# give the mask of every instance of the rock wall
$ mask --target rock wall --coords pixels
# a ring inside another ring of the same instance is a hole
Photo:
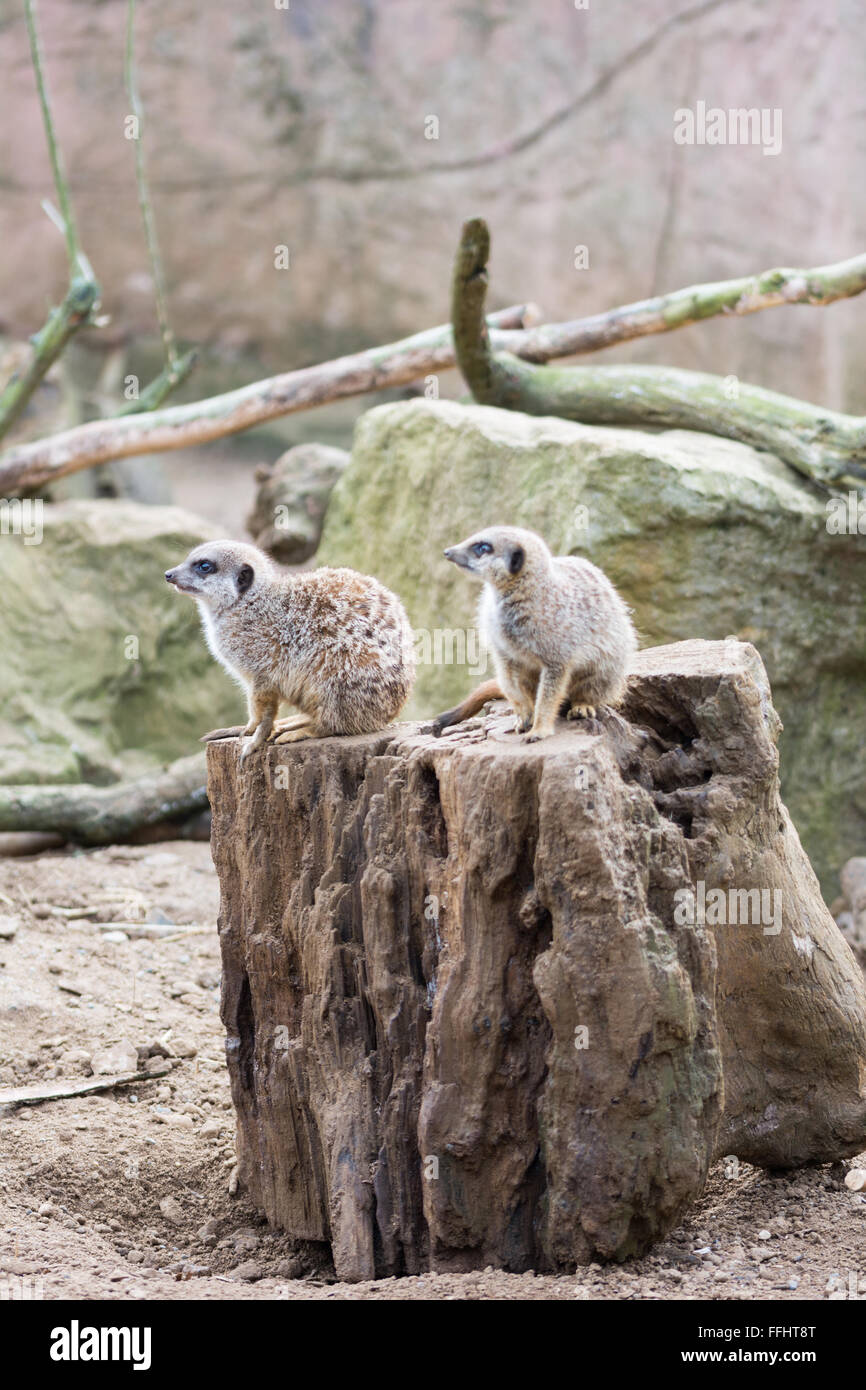
[[[861,697],[866,675],[866,555],[861,536],[828,532],[825,496],[777,459],[742,445],[687,431],[648,432],[585,426],[483,407],[420,400],[375,408],[358,422],[351,464],[332,497],[318,559],[375,573],[402,596],[419,637],[419,677],[411,713],[422,717],[451,705],[477,683],[485,659],[479,659],[475,618],[478,589],[442,557],[442,549],[494,521],[525,525],[543,534],[555,553],[583,553],[604,568],[632,606],[643,644],[734,635],[754,643],[765,661],[784,726],[782,793],[829,896],[835,896],[838,868],[866,842],[866,803],[858,790],[866,781],[866,708]]]
[[[236,741],[208,746],[214,857],[221,881],[222,1011],[238,1130],[241,1180],[272,1222],[300,1239],[328,1242],[339,1279],[487,1266],[565,1270],[595,1257],[625,1259],[665,1233],[702,1189],[709,1162],[719,1152],[779,1167],[856,1153],[866,1141],[866,989],[861,972],[829,914],[778,794],[775,714],[757,653],[739,644],[692,643],[643,653],[624,719],[563,730],[541,745],[524,745],[501,712],[437,742],[422,726],[400,725],[376,735],[272,747],[240,769]],[[701,885],[781,894],[780,930],[771,914],[713,926],[688,907]]]
[[[230,353],[258,350],[269,368],[287,368],[362,344],[384,342],[444,319],[458,225],[476,211],[488,218],[494,238],[494,294],[499,304],[537,300],[553,318],[571,318],[684,285],[784,265],[810,266],[854,255],[866,237],[861,101],[866,65],[854,0],[822,7],[800,0],[769,6],[753,0],[673,6],[666,0],[613,4],[428,3],[424,0],[293,0],[286,10],[254,0],[204,6],[186,0],[149,0],[136,15],[149,175],[177,332]],[[94,0],[42,0],[39,12],[56,115],[84,244],[102,283],[112,324],[99,338],[156,336],[155,311],[137,204],[123,80],[125,5]],[[827,309],[778,310],[746,320],[711,322],[616,354],[731,374],[832,406],[862,409],[862,307],[855,302]],[[4,250],[2,330],[26,339],[66,284],[64,243],[39,207],[53,193],[21,8],[8,5],[0,23],[0,77],[16,132],[0,149],[0,241]],[[674,143],[674,112],[704,104],[781,111],[781,152],[769,157],[757,146]],[[292,269],[274,270],[276,245],[290,247]],[[587,246],[589,267],[575,269],[577,246]]]

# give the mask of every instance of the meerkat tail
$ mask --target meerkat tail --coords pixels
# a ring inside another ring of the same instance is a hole
[[[200,738],[200,742],[209,742],[241,736],[246,731],[246,726],[242,725],[228,727],[211,730]]]
[[[438,738],[445,729],[464,721],[477,713],[490,700],[506,698],[496,680],[490,680],[477,687],[466,699],[457,706],[437,716],[433,722],[433,735]]]

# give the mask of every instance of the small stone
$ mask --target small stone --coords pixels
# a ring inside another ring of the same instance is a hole
[[[6,915],[0,915],[0,940],[12,940],[15,936],[21,923],[19,918]]]
[[[190,1059],[197,1056],[198,1050],[196,1046],[188,1040],[182,1039],[178,1039],[171,1042],[171,1049],[174,1056],[185,1059]]]
[[[166,1196],[160,1200],[159,1206],[164,1218],[174,1225],[182,1225],[185,1219],[183,1208],[177,1198],[170,1196]]]
[[[772,1239],[772,1232],[768,1229],[765,1228],[758,1231],[757,1235],[757,1239],[764,1241]]]
[[[122,944],[128,942],[129,938],[127,934],[121,930],[111,930],[104,932],[101,936],[101,941],[112,944]]]
[[[198,988],[194,981],[189,979],[179,979],[169,984],[169,992],[172,998],[177,998],[183,995],[196,995]]]
[[[45,1201],[38,1207],[38,1215],[48,1217],[56,1215],[59,1209],[54,1204],[49,1201]]]
[[[159,1122],[175,1128],[183,1128],[192,1130],[194,1126],[193,1118],[187,1114],[179,1113],[168,1110],[158,1110],[154,1112],[154,1118]]]
[[[59,1059],[59,1063],[62,1068],[69,1068],[73,1067],[80,1068],[87,1073],[92,1070],[92,1058],[89,1052],[81,1048],[72,1048],[63,1052]]]
[[[263,1277],[263,1271],[254,1261],[250,1260],[242,1263],[236,1267],[230,1272],[235,1279],[251,1282],[259,1280]]]
[[[224,1131],[224,1125],[222,1121],[218,1119],[208,1119],[202,1126],[200,1133],[201,1137],[206,1139],[218,1137]]]
[[[855,1192],[858,1192],[866,1189],[866,1169],[858,1168],[854,1168],[849,1170],[846,1174],[844,1180],[846,1187]]]
[[[104,1050],[94,1053],[92,1060],[93,1072],[97,1075],[109,1075],[138,1071],[138,1058],[137,1049],[126,1038]]]
[[[145,1064],[144,1070],[151,1076],[162,1076],[171,1072],[172,1068],[170,1059],[159,1057],[149,1057]]]

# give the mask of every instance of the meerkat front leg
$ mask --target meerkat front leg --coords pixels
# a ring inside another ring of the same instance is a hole
[[[279,705],[280,696],[277,692],[252,690],[249,694],[249,721],[243,732],[244,736],[252,735],[243,746],[240,756],[242,763],[253,752],[262,747],[270,737]]]
[[[539,741],[553,735],[556,716],[567,692],[568,682],[567,669],[546,667],[542,669],[538,685],[532,727],[524,738],[527,743]]]
[[[511,705],[516,717],[516,732],[525,733],[533,723],[535,700],[535,690],[528,681],[526,672],[514,663],[503,660],[499,662],[499,677],[502,690]]]

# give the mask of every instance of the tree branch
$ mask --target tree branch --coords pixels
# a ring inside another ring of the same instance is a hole
[[[486,226],[478,218],[465,223],[456,257],[452,291],[452,310],[456,358],[472,395],[479,402],[536,415],[550,415],[590,424],[693,429],[744,442],[770,451],[813,480],[829,486],[866,479],[866,419],[831,411],[755,386],[707,374],[666,367],[630,366],[549,367],[530,364],[507,352],[494,352],[483,321],[489,242]]]
[[[391,344],[260,381],[219,396],[150,413],[126,414],[106,420],[92,421],[34,443],[18,445],[0,454],[0,497],[47,484],[54,479],[117,458],[186,447],[237,433],[275,418],[343,398],[407,384],[423,376],[453,368],[455,360],[450,324],[445,324]],[[489,316],[492,325],[513,327],[538,314],[532,306],[516,306]]]
[[[63,303],[52,311],[45,325],[32,339],[33,351],[27,368],[8,382],[0,397],[0,438],[4,436],[22,413],[28,401],[52,365],[59,357],[69,340],[84,324],[91,322],[99,303],[100,290],[88,261],[80,249],[69,193],[56,136],[46,80],[33,0],[25,0],[25,12],[33,66],[60,213],[46,205],[46,210],[63,232],[66,242],[70,281]]]
[[[527,331],[501,334],[496,342],[499,350],[511,352],[528,361],[543,363],[551,359],[588,353],[645,336],[667,332],[718,316],[742,316],[783,305],[823,306],[866,291],[866,253],[844,261],[810,269],[775,268],[741,278],[691,286],[660,296],[628,304],[594,316],[568,322],[542,325]]]
[[[285,415],[363,393],[398,387],[453,367],[456,361],[450,325],[444,325],[388,345],[257,382],[224,395],[160,411],[135,422],[132,407],[113,420],[96,421],[0,454],[0,492],[6,495],[115,458],[187,447],[236,433]],[[774,269],[738,279],[690,287],[584,319],[531,327],[526,320],[539,317],[532,305],[483,317],[489,235],[483,221],[467,222],[455,271],[462,290],[452,296],[452,309],[466,359],[465,377],[476,380],[478,400],[486,397],[481,377],[490,373],[489,355],[509,353],[531,364],[592,351],[646,335],[669,331],[719,315],[743,315],[786,304],[825,305],[866,290],[866,255],[809,270]],[[659,410],[662,400],[654,396],[652,377],[655,368],[631,368],[647,375],[630,379]],[[679,403],[671,418],[684,428],[709,428],[697,422],[684,425],[686,396],[682,382],[677,389]],[[840,428],[852,421],[853,437],[859,437],[860,423],[849,416],[821,413]],[[809,472],[815,467],[813,450],[802,464]],[[609,422],[624,422],[624,409]],[[790,463],[804,451],[794,447]]]

